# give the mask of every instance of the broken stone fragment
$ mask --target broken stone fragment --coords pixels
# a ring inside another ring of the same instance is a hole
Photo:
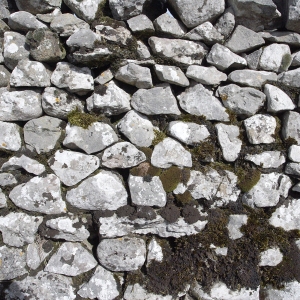
[[[144,14],[140,14],[140,15],[133,17],[127,20],[127,23],[131,31],[135,34],[148,34],[150,35],[154,33],[155,31],[153,24],[149,18],[145,15]]]
[[[240,214],[242,215],[230,215],[229,217],[229,221],[227,227],[229,234],[229,238],[233,240],[235,240],[240,238],[244,235],[243,234],[240,230],[240,229],[243,225],[247,224],[248,216],[246,215]]]
[[[300,88],[300,68],[298,68],[296,69],[284,72],[278,75],[278,81],[283,84],[289,87]]]
[[[71,52],[75,52],[73,51],[75,48],[79,48],[90,49],[97,48],[97,43],[101,42],[101,37],[90,29],[80,29],[74,33],[68,38],[66,42],[67,46],[72,47],[70,48]]]
[[[163,253],[162,248],[154,237],[153,237],[147,247],[148,252],[147,255],[147,265],[148,267],[151,263],[151,261],[155,261],[162,262],[163,260]]]
[[[0,174],[0,186],[4,187],[7,186],[13,185],[17,183],[16,177],[13,174],[2,172]]]
[[[136,1],[126,0],[121,2],[118,0],[110,0],[109,2],[109,6],[111,10],[114,19],[121,20],[126,20],[137,15],[141,14],[145,5],[150,2],[147,0]]]
[[[243,158],[246,160],[251,161],[258,166],[262,167],[263,168],[277,168],[286,162],[285,157],[280,151],[264,151],[263,153],[257,154],[252,155],[248,154]]]
[[[106,69],[108,70],[103,71],[99,76],[94,79],[94,82],[101,85],[104,85],[114,78],[114,76],[111,70],[110,69]]]
[[[0,121],[0,149],[2,149],[12,151],[19,151],[22,145],[22,142],[20,133],[21,129],[22,128],[17,125],[12,123],[4,122]]]
[[[269,300],[287,300],[291,299],[295,296],[293,295],[298,295],[300,291],[300,285],[298,281],[292,281],[287,283],[283,283],[283,285],[281,289],[276,289],[271,286],[271,285],[266,287],[262,289],[260,294],[263,295],[264,299]]]
[[[13,13],[9,16],[8,20],[8,24],[12,30],[24,32],[28,32],[30,30],[34,30],[40,28],[47,28],[47,26],[41,22],[37,20],[35,16],[30,13],[26,11],[20,11]]]
[[[1,188],[0,189],[0,208],[8,207],[7,206],[7,200],[6,196],[3,192]],[[0,177],[0,186],[5,186],[2,184],[3,180],[1,183],[1,176]],[[0,176],[1,175],[2,175],[1,173]]]
[[[161,81],[185,87],[189,85],[189,81],[179,67],[172,66],[160,65],[156,64],[154,67],[156,74]]]
[[[228,76],[224,73],[217,70],[214,66],[210,67],[208,67],[192,65],[193,66],[189,66],[186,72],[186,76],[200,83],[207,85],[219,85],[222,81],[226,81]]]
[[[296,144],[300,144],[300,114],[295,111],[288,111],[283,115],[282,120],[282,136],[285,140],[289,138],[295,139],[294,140],[298,143]]]
[[[230,7],[229,6],[219,18],[215,24],[215,27],[219,33],[223,35],[226,38],[231,34],[235,26],[235,18],[233,9]]]
[[[292,46],[299,47],[300,45],[300,34],[294,32],[288,31],[275,31],[273,32],[260,32],[260,34],[266,41],[271,42],[287,44],[287,45]]]

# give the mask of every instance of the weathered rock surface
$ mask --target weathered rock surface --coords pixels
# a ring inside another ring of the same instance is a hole
[[[259,154],[255,154],[251,155],[252,154],[246,154],[244,159],[250,161],[251,161],[258,166],[262,167],[263,168],[277,168],[286,162],[285,157],[280,151],[265,151]]]
[[[229,237],[230,239],[235,240],[240,238],[244,235],[243,234],[240,230],[243,225],[247,224],[248,218],[248,216],[246,215],[240,214],[242,215],[230,215],[229,217],[229,221],[227,226]]]
[[[4,66],[0,65],[0,88],[3,87],[7,87],[7,86],[9,83],[11,74]]]
[[[300,45],[300,34],[294,32],[288,31],[276,31],[272,32],[264,32],[260,33],[261,35],[266,41],[271,42],[288,44],[290,46],[294,46],[299,47]]]
[[[278,80],[281,84],[282,83],[287,86],[292,87],[299,88],[300,86],[300,68],[298,68],[296,69],[284,72],[278,75]]]
[[[140,14],[140,15],[133,17],[127,20],[127,23],[131,31],[135,34],[153,34],[155,31],[152,21],[145,15],[144,14]]]
[[[3,193],[1,187],[0,189],[0,208],[3,208],[7,206],[7,199],[5,194]],[[0,185],[3,186],[1,183]],[[0,179],[1,181],[1,177]]]
[[[215,28],[226,38],[231,34],[235,26],[235,18],[233,9],[230,7],[228,8],[227,8],[221,16],[220,16],[215,25]]]
[[[188,67],[186,74],[187,77],[192,79],[200,83],[208,85],[219,85],[222,81],[226,81],[228,76],[224,73],[219,71],[214,67],[206,67],[193,65]]]
[[[71,51],[72,53],[73,51],[72,50],[78,48],[92,49],[97,47],[97,43],[101,42],[101,37],[90,29],[80,29],[74,33],[68,38],[66,42],[67,46],[71,47]]]
[[[148,1],[146,0],[142,0],[138,2],[127,0],[121,2],[118,0],[111,0],[110,2],[109,0],[109,5],[114,18],[118,20],[126,20],[134,16],[141,14],[143,10],[144,6]]]
[[[284,113],[282,120],[282,133],[283,139],[293,138],[299,145],[300,143],[300,131],[299,133],[300,125],[300,114],[296,112],[292,111],[291,111]]]
[[[291,145],[288,151],[288,157],[291,161],[296,162],[300,162],[300,146],[296,145],[292,145],[292,147]]]
[[[179,67],[160,65],[156,64],[154,67],[156,74],[161,81],[185,87],[189,85],[189,81]]]
[[[289,0],[288,2],[287,0],[287,21],[285,25],[286,29],[300,33],[300,28],[299,30],[300,24],[300,11],[299,13],[300,5],[300,1],[298,0],[293,1]]]
[[[22,144],[21,136],[20,133],[21,129],[18,125],[6,122],[4,122],[0,121],[0,149],[3,149],[11,151],[17,151],[21,148]]]
[[[155,261],[162,262],[163,260],[164,255],[163,254],[162,248],[159,244],[155,238],[152,238],[150,242],[147,247],[148,252],[147,253],[147,265],[148,267],[151,263],[151,261]]]
[[[44,0],[40,1],[34,0],[16,0],[16,4],[19,10],[23,11],[21,10],[27,11],[33,14],[41,13],[45,13],[50,11],[57,7],[60,7],[62,3],[62,1],[60,0]]]
[[[103,71],[99,76],[94,79],[94,82],[101,85],[104,85],[114,78],[114,76],[111,70],[110,69],[106,69],[108,70]]]
[[[283,285],[283,289],[279,290],[274,288],[270,286],[261,291],[264,298],[267,300],[286,300],[296,298],[299,293],[300,289],[300,286],[298,281],[293,281],[291,282],[286,283]]]
[[[27,246],[26,258],[26,262],[28,267],[33,270],[36,270],[45,259],[53,250],[54,249],[53,245],[51,241],[39,238],[38,237],[37,241]]]
[[[30,30],[34,30],[40,28],[47,28],[47,26],[41,22],[37,20],[35,16],[28,12],[24,11],[20,11],[11,14],[8,19],[8,24],[9,26],[12,30],[26,32]]]
[[[2,172],[1,174],[0,172],[0,186],[4,187],[6,186],[13,185],[17,183],[17,181],[14,175],[9,173]]]
[[[260,259],[259,266],[277,266],[282,261],[283,257],[282,253],[281,252],[278,248],[271,248],[262,252],[261,255]]]
[[[291,163],[287,163],[285,170],[285,173],[293,176],[299,177],[300,175],[300,165],[299,163],[289,162]]]

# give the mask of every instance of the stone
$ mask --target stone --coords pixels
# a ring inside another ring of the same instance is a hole
[[[37,119],[33,119],[27,122],[24,126],[24,140],[26,145],[30,148],[34,149],[38,154],[42,153],[49,152],[55,148],[58,144],[60,139],[63,135],[63,129],[65,125],[65,122],[57,118],[46,116],[44,116]]]
[[[7,206],[7,199],[5,194],[3,193],[1,187],[0,189],[0,208],[8,207]],[[1,180],[1,175],[0,177],[0,182]],[[0,185],[3,186],[1,183]]]
[[[242,144],[242,142],[239,137],[240,134],[239,127],[234,125],[228,125],[220,123],[219,123],[215,125],[215,126],[217,133],[218,140],[222,150],[223,158],[227,161],[231,162],[235,161],[238,157],[241,150]]]
[[[219,87],[216,94],[220,97],[224,106],[239,116],[251,116],[255,114],[264,106],[266,99],[266,95],[256,89],[249,87],[240,87],[235,84],[230,84],[222,87]]]
[[[9,173],[1,172],[0,175],[0,186],[4,187],[7,186],[13,185],[17,183],[16,177],[13,174]]]
[[[184,25],[179,21],[169,14],[168,13],[164,13],[154,20],[153,22],[156,32],[171,38],[178,38],[183,37],[183,36],[186,32],[187,31]]]
[[[20,132],[21,132],[21,127],[15,124],[0,121],[0,149],[2,149],[10,151],[17,151],[21,149],[22,143]]]
[[[292,191],[298,192],[299,194],[300,190],[300,186],[299,182],[292,187]]]
[[[277,81],[277,74],[273,72],[262,71],[250,70],[235,70],[228,75],[228,80],[229,80],[240,85],[253,87],[260,88],[268,81]]]
[[[228,41],[225,44],[225,46],[235,53],[241,53],[250,51],[260,47],[261,46],[265,44],[265,42],[263,38],[257,33],[248,28],[241,25],[238,25],[235,29]]]
[[[300,28],[299,30],[300,24],[300,11],[299,13],[300,5],[300,1],[298,0],[288,0],[287,3],[287,20],[285,26],[285,27],[287,30],[296,31],[294,32],[300,33]]]
[[[86,99],[87,107],[88,111],[94,111],[101,112],[108,116],[121,114],[130,110],[131,108],[130,104],[130,100],[131,96],[117,85],[115,81],[111,80],[107,85],[101,87],[97,93],[98,88],[93,95]]]
[[[287,283],[283,283],[283,287],[279,290],[280,289],[276,289],[271,286],[266,287],[261,293],[263,296],[265,300],[287,300],[295,298],[296,299],[297,298],[300,291],[300,285],[298,281],[292,281]]]
[[[27,182],[19,185],[13,188],[9,195],[9,197],[15,205],[25,210],[47,214],[58,214],[66,212],[66,205],[61,196],[60,181],[58,177],[53,174],[50,174],[45,177],[35,177],[31,179]]]
[[[70,36],[77,31],[81,29],[89,29],[89,24],[73,15],[74,14],[66,13],[57,16],[51,21],[50,26],[51,29],[62,37],[68,37]]]
[[[65,88],[69,91],[76,94],[81,95],[85,95],[90,92],[94,90],[94,81],[89,68],[85,67],[81,68],[66,62],[58,62],[54,71],[51,77],[51,83],[55,85],[56,87],[61,88]]]
[[[296,67],[300,67],[300,51],[293,53],[292,56],[292,61],[291,66]]]
[[[283,84],[289,87],[300,88],[300,68],[298,68],[296,69],[284,72],[278,75],[278,81]]]
[[[127,193],[125,188],[119,176],[114,173],[109,171],[102,170],[96,175],[92,176],[85,180],[77,187],[68,191],[66,195],[66,199],[71,205],[81,209],[92,210],[115,210],[122,206],[127,205]]]
[[[65,92],[64,90],[53,87],[46,87],[42,95],[42,107],[44,111],[47,115],[66,120],[69,113],[76,109],[83,112],[84,106],[82,102],[75,95]]]
[[[187,68],[186,75],[187,77],[192,79],[202,84],[207,85],[219,85],[222,81],[226,81],[228,76],[224,73],[217,70],[214,66],[210,67],[206,67],[202,66],[192,65]]]
[[[4,217],[0,217],[0,230],[2,234],[3,240],[4,243],[10,246],[21,247],[27,244],[33,243],[39,226],[43,222],[43,217],[31,216],[24,213],[18,213],[12,212]]]
[[[190,151],[185,150],[183,146],[178,142],[171,138],[166,137],[163,141],[155,145],[151,158],[151,164],[156,167],[161,168],[168,168],[174,165],[181,167],[192,167],[192,159]]]
[[[155,31],[153,24],[149,18],[145,15],[144,14],[140,14],[140,15],[135,16],[127,20],[127,23],[131,31],[135,34],[153,34]]]
[[[49,166],[59,178],[66,186],[72,186],[78,183],[85,178],[91,174],[97,169],[99,168],[99,158],[92,155],[88,155],[77,152],[66,150],[58,150],[48,161]]]
[[[263,51],[260,57],[259,65],[260,69],[268,71],[278,72],[282,72],[287,71],[292,61],[291,52],[289,46],[284,44],[278,44],[274,43],[270,45],[263,48]]]
[[[153,36],[149,38],[148,42],[150,46],[153,53],[158,56],[164,59],[169,59],[178,65],[187,66],[195,64],[196,65],[201,65],[204,57],[207,53],[206,46],[198,42],[188,41],[180,39],[170,39],[155,37]]]
[[[109,270],[114,271],[131,271],[139,269],[144,263],[146,259],[146,245],[144,240],[140,238],[121,237],[116,239],[105,239],[100,242],[97,248],[97,254],[100,264]]]
[[[128,183],[131,196],[132,203],[136,205],[147,206],[151,206],[164,207],[166,204],[166,193],[164,189],[161,181],[158,176],[152,176],[149,180],[145,181],[143,177],[129,175]]]
[[[147,247],[148,252],[147,253],[147,266],[149,266],[150,265],[152,261],[162,262],[164,257],[162,248],[159,244],[154,237],[153,237],[150,241]]]
[[[16,87],[50,87],[50,77],[47,70],[43,64],[39,62],[35,62],[27,60],[21,60],[11,73],[10,81],[10,85]]]
[[[54,8],[59,7],[61,6],[62,2],[62,0],[41,0],[43,1],[37,0],[16,0],[16,4],[19,10],[22,11],[27,11],[35,15],[35,14],[40,13],[46,13],[53,10]]]
[[[288,157],[291,161],[296,162],[300,162],[300,146],[296,145],[293,145],[289,147],[288,153]]]
[[[289,96],[283,91],[277,87],[270,84],[266,84],[264,87],[264,93],[266,94],[267,98],[267,111],[273,113],[281,112],[285,110],[292,110],[296,107],[295,105]]]
[[[129,0],[122,1],[116,0],[110,0],[109,2],[109,6],[111,10],[114,19],[121,20],[128,20],[128,19],[137,15],[141,14],[146,3],[150,1],[144,0],[142,0],[138,2]]]
[[[288,31],[276,31],[272,32],[264,32],[260,33],[261,35],[266,41],[274,43],[283,43],[288,45],[291,46],[299,47],[300,45],[300,34],[294,32]]]
[[[130,63],[122,67],[116,72],[115,77],[118,80],[137,87],[137,88],[141,89],[145,89],[153,87],[151,73],[149,68],[136,65],[132,63]]]
[[[190,114],[198,116],[204,116],[208,120],[225,121],[229,121],[229,117],[225,109],[221,103],[217,98],[213,96],[213,92],[202,85],[202,84],[198,83],[190,86],[191,87],[186,88],[184,92],[177,96],[181,108]]]
[[[0,65],[0,88],[5,87],[7,87],[9,83],[11,74],[4,66]]]
[[[111,70],[110,69],[106,69],[108,70],[103,71],[99,76],[94,79],[94,82],[98,84],[103,85],[107,83],[114,78],[114,76]]]
[[[246,154],[244,158],[244,159],[252,162],[258,166],[259,166],[263,168],[277,168],[279,167],[286,162],[285,156],[279,151],[264,151],[259,154],[255,154],[251,155],[252,154]]]
[[[235,26],[235,18],[233,9],[230,7],[229,6],[219,18],[215,24],[214,26],[220,34],[222,34],[225,38],[229,37],[233,30]]]
[[[300,144],[300,114],[295,111],[287,111],[289,112],[285,112],[282,118],[282,131],[281,129],[282,136],[284,140],[290,138],[294,139],[297,143],[299,146]]]
[[[93,298],[101,299],[112,300],[116,298],[120,293],[118,287],[118,283],[113,273],[108,271],[99,265],[92,276],[89,281],[83,284],[77,293],[84,298],[95,299]]]
[[[154,67],[155,72],[159,80],[165,82],[176,85],[182,86],[184,87],[189,86],[189,81],[179,67],[155,64]]]
[[[147,46],[141,41],[137,41],[137,47],[136,52],[139,58],[139,59],[143,60],[145,59],[149,59],[151,56],[151,54]]]
[[[9,16],[8,20],[8,24],[11,29],[15,31],[27,32],[31,30],[34,30],[40,28],[47,28],[47,26],[41,22],[37,20],[35,16],[30,13],[26,11],[20,11],[13,13]]]
[[[292,185],[290,178],[286,175],[277,172],[273,172],[268,174],[261,174],[259,181],[247,192],[243,196],[242,201],[246,204],[251,207],[268,207],[277,205],[281,196],[285,198],[288,196],[288,192]]]
[[[1,281],[6,280],[10,280],[27,273],[26,266],[26,255],[23,251],[22,249],[8,247],[4,245],[4,246],[0,247],[0,256],[1,262],[0,275],[0,279]],[[17,299],[15,298],[10,298],[13,299]]]
[[[6,0],[2,0],[1,2],[0,13],[0,19],[7,19],[9,17],[10,13],[10,11],[8,9],[8,2]]]
[[[259,63],[261,55],[263,51],[263,48],[261,48],[247,55],[245,53],[244,58],[247,60],[248,68],[254,70],[258,70],[259,66]]]
[[[196,145],[204,141],[209,137],[210,137],[210,133],[205,125],[200,125],[195,123],[189,122],[176,121],[172,121],[171,123],[170,121],[168,128],[168,132],[171,136],[188,145]]]
[[[170,114],[180,115],[181,113],[178,108],[176,99],[172,92],[171,88],[168,83],[163,85],[157,86],[147,90],[145,89],[140,89],[134,93],[131,99],[131,104],[133,108],[139,112],[147,115]]]
[[[234,69],[241,68],[247,66],[247,61],[242,57],[236,54],[231,51],[226,47],[220,44],[214,44],[211,49],[208,55],[207,56],[207,62],[212,65],[223,71],[230,68],[236,68]]]
[[[259,266],[276,266],[282,262],[283,256],[279,248],[271,248],[264,251],[260,254],[260,259]]]
[[[19,33],[10,31],[8,31],[4,33],[4,38],[3,51],[4,63],[8,69],[13,70],[17,65],[20,60],[25,59],[29,59],[30,54],[28,45],[26,43],[26,37],[23,35]]]
[[[148,292],[144,287],[137,283],[133,284],[131,284],[126,287],[124,294],[124,299],[127,300],[154,300],[158,299],[163,300],[169,300],[173,299],[171,295],[167,295],[163,296],[164,295],[159,295],[152,293]]]
[[[122,26],[114,27],[113,27],[106,25],[97,25],[96,27],[95,25],[96,33],[103,39],[121,46],[128,46],[132,40],[132,35],[130,31]]]
[[[61,8],[55,8],[55,9],[48,13],[42,14],[36,14],[37,19],[38,19],[45,23],[50,24],[54,18],[62,14],[62,13],[60,9]]]
[[[55,254],[51,257],[46,266],[44,270],[48,272],[70,276],[76,276],[86,272],[94,268],[98,264],[92,254],[88,251],[79,243],[65,242],[60,247]]]
[[[110,168],[130,168],[137,165],[146,160],[146,155],[142,151],[138,150],[135,146],[128,142],[119,142],[105,149],[102,156],[101,165]]]
[[[235,214],[237,215],[230,215],[229,217],[229,221],[227,226],[229,237],[230,239],[235,240],[240,238],[244,235],[243,234],[240,230],[240,228],[244,225],[246,225],[248,220],[248,216],[244,214],[239,214],[241,215]]]
[[[300,175],[300,165],[299,163],[289,162],[291,163],[287,163],[285,169],[285,173],[293,176],[299,177]]]
[[[90,49],[97,48],[97,44],[101,41],[101,37],[90,29],[80,29],[74,33],[68,38],[66,42],[67,46],[71,48],[70,52],[74,52],[73,50],[77,48]]]

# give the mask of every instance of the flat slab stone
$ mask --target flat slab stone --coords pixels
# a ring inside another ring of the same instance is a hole
[[[13,203],[17,206],[23,209],[30,211],[38,212],[46,214],[58,214],[66,212],[66,205],[61,196],[60,181],[58,177],[53,174],[50,174],[45,177],[35,177],[28,181],[27,183],[21,184],[13,188],[8,197],[13,201]]]
[[[85,180],[77,187],[68,191],[66,195],[66,199],[71,205],[81,209],[92,210],[115,210],[122,206],[127,205],[127,193],[122,181],[118,175],[114,173],[109,171],[102,170],[96,175],[92,176]]]
[[[192,79],[200,83],[207,85],[219,85],[222,81],[226,81],[228,76],[224,73],[219,71],[214,67],[206,67],[193,65],[188,67],[186,74],[187,77]]]
[[[68,38],[66,42],[67,46],[71,47],[70,51],[74,53],[74,49],[78,48],[82,48],[89,49],[97,48],[97,43],[101,42],[101,36],[90,29],[80,29],[74,33]]]
[[[288,111],[283,115],[282,122],[282,129],[281,131],[283,139],[288,139],[289,137],[295,139],[299,146],[300,144],[300,115],[298,112],[292,111]]]
[[[273,32],[260,32],[260,34],[265,40],[269,42],[282,43],[292,46],[299,47],[300,45],[300,34],[290,31],[275,31]]]
[[[179,67],[163,65],[159,65],[157,64],[153,66],[156,73],[156,74],[161,81],[185,87],[189,85],[189,81]]]
[[[300,68],[298,68],[296,69],[284,72],[278,75],[278,81],[283,84],[290,87],[300,88]]]
[[[279,151],[264,151],[263,153],[257,154],[252,155],[248,154],[243,158],[246,160],[251,161],[258,166],[259,166],[263,168],[277,168],[286,162],[285,156]]]
[[[259,266],[276,266],[280,263],[282,262],[283,256],[279,248],[271,248],[264,251],[260,254],[260,259]]]
[[[21,134],[20,136],[21,129],[22,128],[17,125],[12,123],[4,122],[0,121],[0,149],[2,149],[12,151],[19,151],[22,145]]]
[[[229,217],[229,221],[227,226],[229,237],[230,239],[235,240],[240,238],[244,235],[243,234],[240,230],[240,228],[244,225],[246,225],[248,220],[248,216],[244,214],[241,214],[237,215],[230,215]]]

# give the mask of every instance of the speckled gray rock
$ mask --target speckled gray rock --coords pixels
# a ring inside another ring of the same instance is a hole
[[[145,15],[144,14],[140,14],[140,15],[133,17],[127,20],[127,23],[131,31],[135,34],[153,34],[155,31],[152,21]]]
[[[292,87],[299,88],[300,86],[300,68],[298,68],[296,69],[284,72],[278,75],[278,81],[282,83],[287,86]]]
[[[172,92],[171,88],[168,84],[164,84],[147,90],[145,89],[140,89],[134,93],[131,99],[131,104],[134,109],[144,114],[149,115],[166,114],[170,114],[181,115],[180,111],[178,108],[176,99]]]
[[[2,65],[0,65],[0,88],[5,87],[9,84],[10,78],[11,73]]]
[[[0,15],[0,19],[5,19],[9,17],[10,13],[10,11],[8,9],[8,4],[7,0],[1,0]]]
[[[97,248],[97,255],[100,262],[104,267],[112,271],[131,271],[139,269],[144,263],[146,259],[146,245],[144,240],[140,238],[121,237],[117,239],[105,239],[100,242]]]
[[[90,280],[80,287],[78,294],[79,295],[84,298],[95,299],[93,298],[101,299],[112,300],[116,298],[120,293],[118,288],[118,284],[114,274],[108,271],[99,265],[96,269]]]
[[[296,145],[292,145],[292,147],[291,145],[288,151],[288,157],[291,161],[296,162],[300,162],[300,146]]]
[[[98,76],[94,79],[94,82],[98,84],[103,85],[108,82],[114,78],[114,76],[111,70],[109,69],[108,69],[104,71]]]
[[[259,66],[259,63],[261,55],[263,51],[263,47],[247,55],[245,54],[242,56],[247,60],[248,68],[254,70],[258,70]]]
[[[101,42],[101,37],[90,29],[80,29],[74,33],[68,38],[66,42],[67,46],[71,47],[71,53],[73,49],[77,48],[92,49],[97,47],[97,43]]]
[[[149,59],[151,56],[151,54],[147,46],[141,41],[137,41],[137,47],[136,52],[139,58],[139,59],[143,60],[145,59]]]
[[[39,20],[48,24],[50,24],[54,18],[62,14],[60,7],[58,8],[59,7],[55,8],[51,11],[52,12],[41,14],[36,14],[37,19],[39,19]]]
[[[37,0],[16,0],[16,4],[19,10],[22,11],[27,11],[33,14],[41,13],[45,13],[51,11],[55,8],[61,6],[62,2],[62,0],[41,0],[43,1]]]
[[[59,150],[49,159],[48,163],[50,167],[63,183],[68,186],[72,186],[76,184],[88,176],[96,170],[99,166],[99,158],[92,155],[88,155],[77,152],[65,150]]]
[[[292,61],[291,66],[296,67],[300,67],[300,51],[293,53],[292,56]]]
[[[263,38],[267,41],[269,42],[282,43],[292,46],[299,47],[300,45],[300,34],[294,32],[288,31],[275,31],[273,32],[262,32],[260,33]]]
[[[243,68],[243,67],[247,66],[247,64],[246,60],[242,57],[236,54],[231,51],[226,47],[220,44],[214,44],[211,49],[207,57],[207,62],[212,65],[223,71],[229,68]]]
[[[289,137],[295,139],[298,144],[300,145],[300,114],[294,111],[289,111],[285,113],[282,118],[282,129],[281,131],[283,139],[288,139]]]
[[[221,34],[226,38],[231,34],[235,26],[235,18],[233,9],[230,7],[228,7],[220,17],[215,24],[215,27],[218,31]]]
[[[47,28],[47,26],[41,22],[37,20],[35,16],[28,12],[24,11],[20,11],[13,13],[9,16],[8,20],[8,24],[12,30],[24,32],[28,32],[30,30],[34,30],[40,28]]]
[[[149,147],[152,143],[155,136],[154,132],[154,128],[151,122],[147,117],[140,114],[134,110],[130,110],[117,124],[118,130],[126,136],[130,141],[132,143],[137,146],[142,147]]]
[[[104,166],[108,168],[130,168],[137,165],[146,160],[146,156],[143,152],[138,150],[135,146],[128,142],[119,142],[105,149],[103,152],[101,163]]]
[[[45,177],[35,177],[31,179],[26,183],[21,184],[17,186],[10,192],[9,197],[13,202],[17,206],[23,209],[31,211],[38,212],[46,214],[58,214],[66,212],[66,205],[61,196],[60,181],[58,177],[53,174],[50,174]]]
[[[3,208],[7,206],[7,199],[5,194],[3,193],[1,187],[0,189],[0,208]],[[1,183],[0,185],[3,186]],[[1,176],[0,179],[1,181]]]
[[[154,69],[159,80],[172,84],[178,85],[184,87],[189,86],[189,81],[179,67],[154,64]]]
[[[45,268],[45,271],[69,276],[76,276],[88,271],[94,268],[97,264],[97,262],[91,253],[84,248],[80,243],[64,242],[60,247],[56,253],[51,257],[48,263]]]
[[[189,87],[177,97],[180,105],[182,109],[191,114],[198,116],[205,116],[207,120],[229,121],[229,117],[225,109],[221,103],[217,98],[213,96],[213,92],[209,90],[199,83],[200,84],[195,84]]]
[[[0,149],[2,149],[12,151],[16,151],[20,150],[22,143],[20,132],[21,132],[21,127],[15,124],[0,121]]]
[[[285,24],[286,29],[300,33],[300,11],[299,13],[300,7],[300,1],[298,0],[288,0],[287,3],[287,17],[286,26]]]
[[[260,178],[256,185],[255,185],[247,192],[243,196],[242,201],[249,206],[254,207],[263,207],[276,206],[279,201],[280,197],[281,196],[286,198],[288,196],[288,192],[292,185],[290,178],[286,175],[279,173],[274,172],[267,174],[261,174]]]
[[[289,162],[288,164],[287,162],[285,169],[285,173],[293,176],[300,177],[300,164],[298,163],[293,162]]]
[[[13,185],[17,183],[17,179],[16,178],[13,174],[9,173],[1,172],[0,175],[0,186],[4,187],[7,186]]]
[[[192,159],[190,151],[185,150],[183,146],[178,142],[171,138],[166,138],[155,146],[151,158],[151,164],[159,168],[168,168],[172,166],[172,165],[176,165],[182,167],[192,167]]]
[[[9,246],[20,247],[26,244],[34,243],[35,235],[39,226],[43,222],[43,217],[31,216],[24,213],[18,213],[12,212],[4,217],[0,217],[0,231],[2,232],[3,242]]]
[[[208,67],[192,65],[193,66],[189,66],[186,72],[186,76],[196,81],[206,85],[219,85],[222,81],[226,81],[228,76],[224,73],[217,70],[214,66],[210,67]]]
[[[178,39],[168,39],[155,37],[149,38],[148,42],[150,46],[153,53],[165,59],[169,59],[173,60],[177,64],[181,64],[179,65],[187,66],[195,64],[197,65],[201,65],[203,59],[207,52],[206,46],[198,42],[189,41]]]
[[[34,149],[38,154],[51,151],[56,147],[59,140],[63,135],[63,131],[62,131],[65,126],[65,122],[57,118],[46,116],[44,116],[37,119],[33,119],[27,122],[24,126],[24,139],[27,147]]]
[[[105,170],[101,170],[97,175],[92,176],[85,180],[77,187],[68,191],[66,195],[66,199],[71,205],[81,209],[92,210],[115,210],[122,206],[127,205],[127,193],[125,188],[119,176],[114,173]],[[101,194],[101,197],[97,196]]]
[[[97,25],[96,27],[95,25],[96,32],[101,38],[110,42],[123,46],[128,46],[128,45],[132,40],[132,35],[130,31],[122,26],[114,27],[113,27],[106,25]]]
[[[230,84],[222,87],[219,87],[217,91],[217,95],[221,98],[224,106],[232,111],[238,115],[245,116],[251,116],[255,114],[264,104],[266,99],[266,95],[258,90],[253,88],[247,87],[242,88],[235,84]]]
[[[243,214],[239,214],[241,215],[230,215],[229,217],[229,221],[227,226],[229,237],[230,239],[235,240],[240,238],[244,235],[243,234],[240,230],[240,229],[243,225],[247,224],[248,216]]]
[[[138,1],[138,2],[130,0],[122,0],[124,1],[116,0],[109,0],[109,4],[113,17],[118,20],[126,20],[142,13],[144,6],[149,1],[145,0]]]
[[[260,253],[260,259],[259,266],[277,266],[282,261],[283,257],[283,256],[279,248],[275,247],[277,248],[270,248]]]
[[[246,154],[244,158],[246,160],[251,161],[258,166],[262,167],[263,168],[277,168],[286,162],[285,156],[279,151],[264,151],[264,152],[257,154]]]

